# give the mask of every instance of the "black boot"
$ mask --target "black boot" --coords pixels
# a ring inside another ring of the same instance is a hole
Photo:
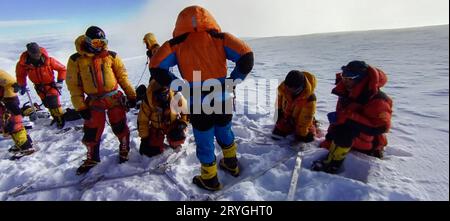
[[[238,161],[236,157],[232,157],[234,158],[224,158],[220,160],[219,164],[220,168],[227,172],[231,175],[235,177],[238,177],[240,174],[240,170],[238,165]]]
[[[220,168],[224,170],[228,173],[235,177],[238,177],[240,173],[237,156],[237,151],[238,145],[234,142],[229,146],[225,146],[221,145],[224,158],[220,160],[219,164]]]
[[[330,147],[329,152],[326,158],[316,161],[314,161],[312,167],[310,168],[314,171],[321,171],[332,174],[340,173],[342,170],[341,165],[342,167],[343,161],[344,161],[347,154],[351,149],[351,147],[349,147],[337,146],[333,141]]]
[[[76,173],[77,175],[81,175],[86,173],[91,169],[96,166],[99,162],[95,161],[96,160],[87,159],[85,160],[84,160],[82,165],[77,169]]]
[[[59,129],[63,129],[65,125],[65,120],[63,116],[63,115],[60,116],[55,118],[57,127]]]
[[[326,159],[322,160],[320,160],[314,161],[312,167],[310,168],[314,171],[321,171],[326,173],[335,174],[341,173],[343,169],[342,166],[343,161],[332,161],[329,163],[326,162]]]
[[[11,148],[7,150],[12,153],[28,152],[32,150],[32,152],[35,152],[33,146],[31,137],[28,134],[27,136],[27,141],[20,146],[15,145],[11,147]]]

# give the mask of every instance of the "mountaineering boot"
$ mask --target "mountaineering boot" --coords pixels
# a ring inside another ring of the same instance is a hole
[[[121,164],[127,162],[129,159],[128,155],[129,153],[130,148],[129,145],[129,135],[122,137],[121,141],[120,139],[119,154],[119,163]]]
[[[56,124],[58,129],[63,129],[65,125],[65,118],[64,120],[63,116],[60,116],[56,118]]]
[[[221,189],[222,189],[222,185],[219,182],[217,174],[217,166],[215,160],[213,163],[209,164],[202,164],[201,167],[201,175],[193,177],[193,183],[197,185],[200,188],[211,191],[217,191]]]
[[[314,171],[321,171],[332,174],[335,174],[340,172],[343,162],[344,161],[347,154],[351,149],[351,147],[344,147],[336,146],[333,141],[330,147],[328,156],[325,159],[314,161],[312,167],[310,168]]]
[[[57,128],[59,129],[63,129],[65,125],[65,121],[63,111],[61,107],[57,107],[59,108],[49,109],[52,117],[53,117],[53,120],[51,124],[57,123],[56,124]]]
[[[76,173],[77,175],[81,175],[86,173],[91,169],[96,166],[99,162],[96,161],[91,159],[87,159],[85,160],[84,160],[82,165],[77,169]]]
[[[13,147],[12,147],[7,151],[14,153],[19,153],[19,152],[28,150],[28,153],[32,148],[33,150],[32,152],[34,152],[33,146],[32,144],[32,140],[29,135],[28,136],[25,129],[23,129],[11,135],[11,136],[14,142],[15,143]]]
[[[87,156],[86,160],[84,160],[82,165],[77,169],[76,173],[77,175],[81,175],[86,173],[100,162],[100,157],[99,152],[100,144],[88,144],[90,145],[86,145],[87,149]]]
[[[15,143],[15,145],[11,148],[8,151],[12,153],[14,155],[10,157],[10,160],[16,160],[20,159],[25,156],[27,156],[32,154],[37,151],[36,150],[33,146],[31,138],[27,135],[25,130],[24,129],[14,134],[13,133],[12,137]]]
[[[222,148],[222,153],[223,151],[224,158],[220,160],[219,164],[220,168],[227,172],[233,176],[238,177],[240,173],[239,165],[238,164],[238,160],[236,156],[237,149],[237,145],[234,141],[233,144],[227,147]]]

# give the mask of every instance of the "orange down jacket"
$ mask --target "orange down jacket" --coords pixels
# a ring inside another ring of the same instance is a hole
[[[179,14],[173,34],[173,39],[164,43],[152,59],[150,66],[153,77],[162,85],[169,85],[171,81],[175,79],[174,75],[168,71],[170,67],[178,65],[182,77],[190,83],[199,82],[203,82],[209,79],[215,79],[224,80],[227,76],[227,59],[237,63],[237,71],[244,75],[248,74],[253,66],[253,54],[249,46],[239,39],[228,33],[223,33],[213,16],[205,9],[198,6],[192,6],[185,9]],[[251,59],[243,59],[251,61],[251,65],[240,65],[239,60],[243,57],[251,57]],[[194,80],[194,72],[201,72],[201,76]]]
[[[57,81],[62,81],[66,79],[66,67],[54,58],[49,56],[45,48],[40,48],[44,61],[43,65],[36,67],[32,65],[29,61],[29,57],[27,52],[23,52],[21,56],[19,61],[16,66],[16,75],[17,81],[20,86],[27,86],[27,75],[31,81],[35,84],[52,84],[55,80],[54,71],[58,71]]]
[[[341,80],[341,74],[337,74],[337,85],[331,92],[339,97],[336,109],[338,123],[349,123],[354,125],[360,131],[360,135],[353,141],[352,147],[364,151],[369,151],[373,149],[379,149],[387,145],[387,139],[386,134],[389,130],[391,126],[391,121],[393,101],[379,89],[387,83],[387,76],[382,70],[369,66],[368,72],[368,76],[356,85],[354,89],[349,94],[346,90],[344,84]],[[331,130],[333,125],[331,125]]]

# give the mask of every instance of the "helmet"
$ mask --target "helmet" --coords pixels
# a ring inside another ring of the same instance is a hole
[[[108,43],[107,39],[105,38],[105,34],[103,30],[98,27],[94,26],[90,26],[87,30],[85,34],[85,41],[87,46],[87,50],[92,53],[98,53],[102,51]]]
[[[90,26],[86,31],[85,35],[91,39],[106,39],[105,34],[105,32],[100,28],[96,26]]]

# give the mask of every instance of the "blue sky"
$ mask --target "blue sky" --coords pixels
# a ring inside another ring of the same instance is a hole
[[[147,0],[133,0],[129,1],[123,0],[30,0],[0,0],[0,7],[2,12],[0,14],[0,35],[5,35],[13,33],[32,33],[40,32],[43,34],[47,32],[50,33],[56,30],[67,30],[80,26],[80,29],[84,29],[86,25],[97,24],[112,24],[119,21],[125,21],[140,11],[141,7],[147,3]]]

